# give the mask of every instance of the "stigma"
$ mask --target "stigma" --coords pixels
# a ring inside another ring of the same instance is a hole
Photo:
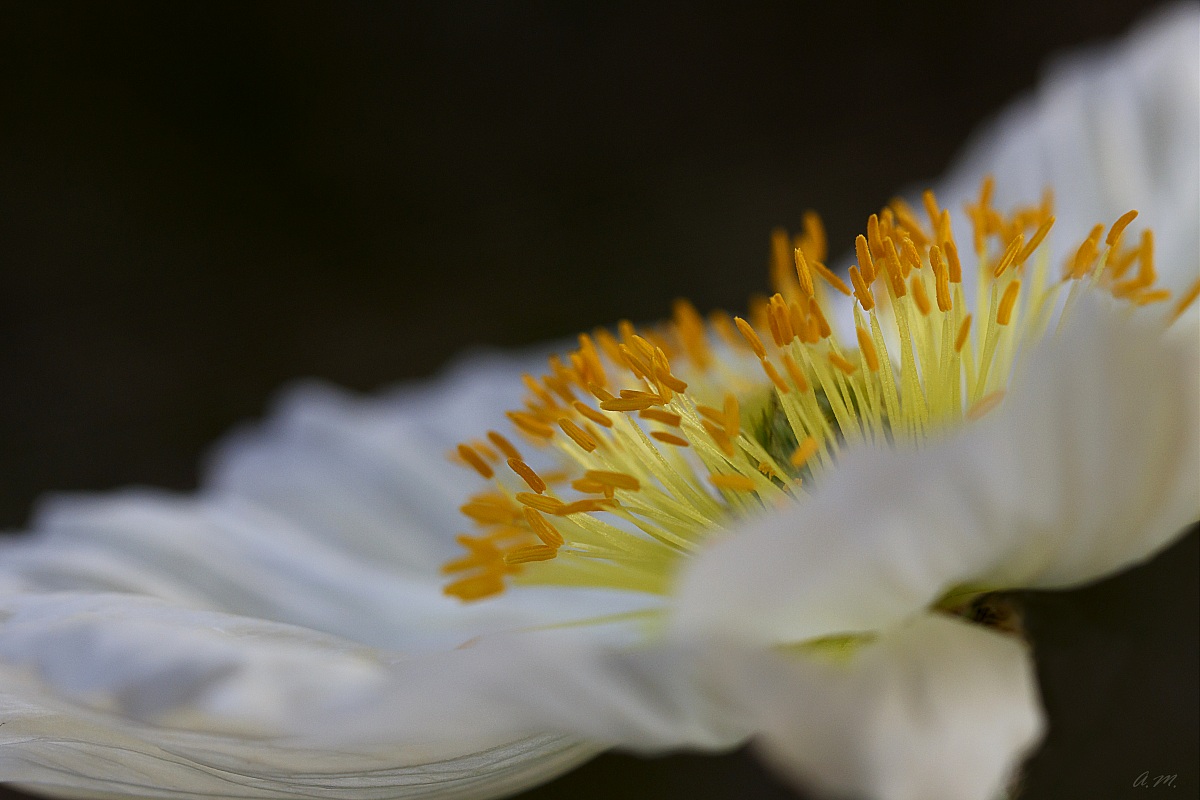
[[[528,392],[523,407],[507,411],[511,431],[492,431],[459,445],[450,457],[490,484],[460,507],[474,529],[457,537],[463,553],[443,566],[446,594],[467,601],[481,600],[522,584],[575,586],[658,593],[667,591],[680,560],[738,519],[804,500],[847,449],[868,446],[908,447],[984,418],[1003,402],[1009,380],[1028,349],[1066,319],[1082,293],[1102,291],[1135,312],[1145,306],[1165,306],[1168,325],[1200,295],[1200,282],[1179,298],[1156,285],[1153,234],[1125,235],[1137,211],[1093,228],[1062,264],[1052,263],[1045,243],[1055,232],[1050,194],[1039,203],[1002,213],[992,205],[993,181],[987,177],[967,211],[972,226],[968,249],[959,247],[948,213],[927,190],[919,210],[898,199],[870,219],[853,244],[854,261],[844,279],[826,266],[827,242],[819,217],[809,212],[797,237],[778,229],[771,239],[771,296],[752,299],[744,317],[715,311],[704,317],[688,301],[678,300],[668,322],[640,329],[627,322],[579,336],[576,350],[550,358],[545,374],[522,376]],[[978,279],[963,283],[965,269],[975,270]]]

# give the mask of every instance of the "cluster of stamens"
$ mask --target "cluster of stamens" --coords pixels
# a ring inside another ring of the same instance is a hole
[[[753,299],[745,319],[714,311],[705,320],[688,301],[677,301],[670,322],[640,331],[628,322],[580,336],[577,350],[549,360],[548,374],[523,377],[529,393],[523,408],[507,413],[521,440],[555,468],[538,472],[501,432],[459,445],[452,457],[494,484],[473,497],[460,509],[480,530],[457,538],[466,553],[443,566],[449,595],[472,601],[502,592],[508,582],[604,587],[647,592],[665,591],[677,560],[737,517],[799,500],[848,446],[918,443],[940,429],[980,418],[998,405],[1020,355],[1047,330],[1064,286],[1068,293],[1058,318],[1064,320],[1080,291],[1103,290],[1134,307],[1169,301],[1170,291],[1156,287],[1151,232],[1129,245],[1123,236],[1136,211],[1093,229],[1056,276],[1042,245],[1054,224],[1050,200],[1003,215],[991,206],[992,182],[987,179],[976,203],[968,206],[979,278],[970,304],[949,214],[928,191],[923,195],[925,222],[901,199],[869,219],[866,234],[857,236],[848,285],[825,266],[826,238],[818,216],[809,213],[800,236],[772,235],[772,297]],[[1171,307],[1168,322],[1178,317],[1200,295],[1200,281]],[[830,319],[851,316],[854,331],[842,338]]]

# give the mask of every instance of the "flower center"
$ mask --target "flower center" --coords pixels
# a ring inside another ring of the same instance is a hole
[[[459,445],[453,457],[494,484],[461,507],[479,530],[457,537],[465,553],[444,565],[445,593],[469,602],[500,593],[508,583],[600,587],[664,593],[681,558],[740,517],[800,501],[848,447],[909,446],[987,414],[1001,402],[1010,376],[1029,346],[1044,336],[1064,291],[1063,320],[1081,292],[1103,290],[1136,307],[1170,300],[1170,292],[1156,287],[1152,233],[1128,244],[1123,233],[1138,212],[1129,211],[1108,228],[1097,224],[1057,275],[1043,244],[1054,222],[1050,200],[1003,215],[992,206],[990,177],[969,211],[978,279],[973,293],[963,286],[963,265],[947,212],[928,191],[923,195],[925,220],[901,199],[869,219],[865,235],[857,236],[848,285],[825,266],[826,242],[820,219],[810,212],[798,237],[777,230],[772,239],[772,297],[753,299],[745,319],[714,311],[706,321],[689,302],[677,301],[671,321],[639,331],[628,322],[580,336],[578,350],[550,359],[548,374],[522,376],[529,393],[523,408],[507,413],[530,458],[499,432]],[[1177,318],[1200,293],[1200,282],[1173,305],[1168,319]],[[830,319],[853,323],[840,331]]]

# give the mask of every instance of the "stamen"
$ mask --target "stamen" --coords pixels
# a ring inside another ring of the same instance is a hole
[[[792,356],[788,353],[783,353],[782,360],[787,371],[798,391],[802,393],[809,391],[809,384],[804,374]]]
[[[817,440],[814,437],[810,436],[804,439],[790,456],[789,461],[793,467],[800,468],[818,451],[819,447]]]
[[[564,418],[559,420],[559,425],[563,432],[570,438],[580,447],[587,452],[593,452],[597,446],[597,442],[586,432],[569,419]]]
[[[519,476],[523,479],[530,489],[539,495],[545,492],[547,485],[543,479],[523,461],[518,458],[510,458],[507,462],[509,467]]]
[[[857,366],[848,361],[835,351],[831,351],[828,355],[828,360],[841,371],[847,375],[852,375],[857,371]]]
[[[796,248],[794,252],[796,270],[802,295],[810,298],[814,296],[815,291],[807,261],[801,248]]]
[[[487,434],[488,439],[495,445],[506,458],[512,458],[521,459],[522,457],[520,453],[511,443],[507,438],[495,431],[489,431]]]
[[[494,476],[494,472],[490,465],[471,447],[465,444],[459,444],[457,447],[457,453],[461,458],[485,479],[490,479]]]
[[[1184,314],[1189,307],[1200,297],[1200,279],[1198,279],[1178,301],[1168,318],[1168,322],[1172,323]]]
[[[1017,299],[1020,286],[1020,280],[1013,280],[1007,287],[1000,302],[996,317],[997,323],[1002,326],[1008,325],[1010,321],[1013,309]]]
[[[564,544],[564,539],[557,529],[543,517],[539,511],[533,508],[527,507],[523,511],[524,516],[534,534],[547,546],[556,548]]]
[[[681,416],[676,413],[654,408],[650,408],[639,412],[640,417],[663,423],[671,426],[678,427],[681,422]]]
[[[1112,226],[1105,240],[1105,244],[1111,248],[1116,245],[1127,226],[1137,217],[1139,212],[1136,210],[1130,210],[1121,216]]]
[[[611,428],[614,424],[608,417],[599,411],[595,410],[584,404],[577,401],[573,405],[576,411],[593,422],[607,428]]]
[[[756,486],[753,480],[743,475],[723,474],[712,474],[709,478],[712,483],[719,488],[750,492],[755,491]]]
[[[879,368],[879,360],[873,343],[870,334],[860,326],[855,328],[860,350],[867,364],[868,368],[871,372],[878,372]]]
[[[694,551],[712,531],[731,527],[738,517],[804,499],[849,448],[890,444],[917,447],[944,427],[975,422],[1001,404],[1007,382],[1033,341],[1044,335],[1058,306],[1058,282],[1048,284],[1044,244],[1055,221],[1047,201],[1003,214],[991,206],[993,186],[989,178],[968,210],[977,240],[978,289],[968,299],[950,217],[930,191],[922,195],[923,215],[899,200],[868,220],[866,233],[855,238],[856,263],[844,281],[825,267],[826,236],[816,216],[806,214],[803,233],[794,239],[781,230],[772,238],[772,296],[751,298],[745,318],[715,311],[705,320],[689,302],[677,301],[670,321],[640,332],[628,321],[578,337],[578,350],[550,359],[548,375],[523,377],[528,392],[522,408],[507,413],[515,428],[560,459],[561,472],[534,472],[510,441],[492,430],[484,440],[466,440],[450,455],[498,487],[470,498],[461,509],[482,531],[456,538],[464,553],[444,564],[447,594],[469,601],[495,595],[519,573],[519,581],[653,592],[668,592],[679,559]],[[1172,292],[1156,285],[1153,235],[1146,231],[1135,245],[1123,243],[1134,211],[1107,228],[1098,224],[1062,267],[1071,285],[1058,319],[1069,317],[1078,294],[1102,289],[1131,309],[1168,300]],[[856,350],[842,346],[827,315],[841,303],[826,286],[849,298]],[[1172,322],[1200,299],[1200,280],[1168,306]],[[884,277],[882,308],[877,310],[872,283]],[[568,484],[578,497],[570,502],[553,495]],[[1021,293],[1025,268],[1031,272],[1026,304]],[[770,330],[771,355],[759,332]],[[493,469],[505,457],[512,472]],[[754,372],[750,352],[758,359],[762,374]],[[725,342],[710,349],[714,334]]]
[[[640,489],[640,483],[635,477],[621,472],[598,470],[586,470],[585,477],[600,484],[623,490],[636,491]]]
[[[856,238],[855,243],[855,247],[859,268],[864,285],[869,286],[873,282],[877,272],[868,245],[867,239],[860,234]],[[852,272],[855,267],[851,267]],[[856,289],[858,284],[855,282]]]
[[[514,495],[516,500],[523,505],[544,512],[553,514],[557,513],[566,504],[562,501],[548,496],[523,492],[519,492]]]
[[[864,311],[869,311],[874,308],[875,304],[869,285],[859,271],[856,266],[852,265],[849,269],[849,273],[854,289],[854,293]]]
[[[653,438],[664,443],[680,447],[686,447],[690,444],[686,439],[666,432],[658,431],[654,431],[649,434]]]
[[[1023,234],[1018,234],[1009,244],[994,270],[994,277],[999,278],[1011,264],[1015,261],[1017,254],[1021,251],[1024,240]]]
[[[969,334],[972,317],[972,314],[967,314],[964,318],[961,324],[955,340],[955,351],[960,352],[967,340]]]
[[[770,361],[763,359],[761,363],[762,368],[769,379],[782,394],[786,394],[790,392],[790,388],[782,378]]]
[[[513,549],[504,555],[504,563],[510,565],[517,565],[550,560],[556,557],[558,551],[554,548],[546,545],[528,545]]]
[[[740,317],[734,317],[734,323],[746,342],[760,359],[765,357],[766,352],[764,347],[756,332],[745,320]]]

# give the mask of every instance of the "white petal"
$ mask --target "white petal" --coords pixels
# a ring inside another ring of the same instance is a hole
[[[758,748],[770,762],[804,786],[839,796],[869,797],[873,800],[994,800],[1022,758],[1040,737],[1042,726],[1035,677],[1026,648],[1016,640],[949,618],[930,616],[888,634],[846,662],[822,663],[763,652],[738,664],[730,685],[756,722]]]
[[[589,629],[560,629],[484,638],[462,650],[392,664],[389,688],[362,707],[347,707],[336,717],[323,717],[338,731],[333,736],[350,748],[369,744],[401,750],[422,744],[442,748],[469,735],[493,738],[540,731],[566,734],[576,739],[652,752],[689,747],[709,750],[731,748],[744,741],[751,730],[725,701],[719,686],[713,683],[710,662],[720,651],[705,640],[672,645],[607,641]]]
[[[183,606],[225,612],[306,627],[373,646],[414,653],[449,649],[486,632],[620,613],[647,607],[646,597],[619,592],[538,590],[507,593],[493,602],[466,604],[442,594],[443,578],[435,570],[419,576],[368,560],[283,517],[242,500],[214,495],[202,500],[142,490],[101,496],[56,498],[40,511],[36,535],[0,544],[0,586],[21,591],[129,592],[154,596]]]
[[[262,797],[276,796],[375,797],[495,796],[539,782],[595,754],[597,747],[554,736],[473,735],[469,730],[435,748],[416,721],[405,720],[406,748],[365,747],[350,752],[333,746],[323,727],[350,708],[365,706],[387,686],[388,668],[379,654],[309,631],[223,615],[187,611],[141,597],[65,594],[5,598],[0,636],[0,745],[0,777],[60,793],[80,796],[181,794],[185,796]],[[299,712],[317,723],[308,732],[291,728]]]
[[[442,377],[374,398],[355,397],[330,387],[308,383],[289,390],[265,426],[236,433],[217,448],[209,470],[206,491],[231,495],[260,504],[354,554],[397,569],[431,573],[458,551],[452,535],[463,526],[458,508],[478,481],[471,472],[450,463],[446,456],[461,439],[492,427],[505,429],[503,411],[519,405],[522,388],[519,377],[524,370],[539,369],[545,360],[541,352],[467,358]]]
[[[850,631],[880,630],[929,606],[951,588],[965,584],[995,588],[1067,586],[1093,580],[1152,556],[1200,514],[1200,359],[1196,341],[1166,343],[1156,331],[1135,326],[1107,307],[1082,302],[1063,335],[1039,348],[1000,409],[984,421],[918,450],[857,450],[847,454],[804,504],[754,521],[692,559],[681,578],[674,624],[679,636],[714,630],[756,635],[765,641],[797,641]]]

